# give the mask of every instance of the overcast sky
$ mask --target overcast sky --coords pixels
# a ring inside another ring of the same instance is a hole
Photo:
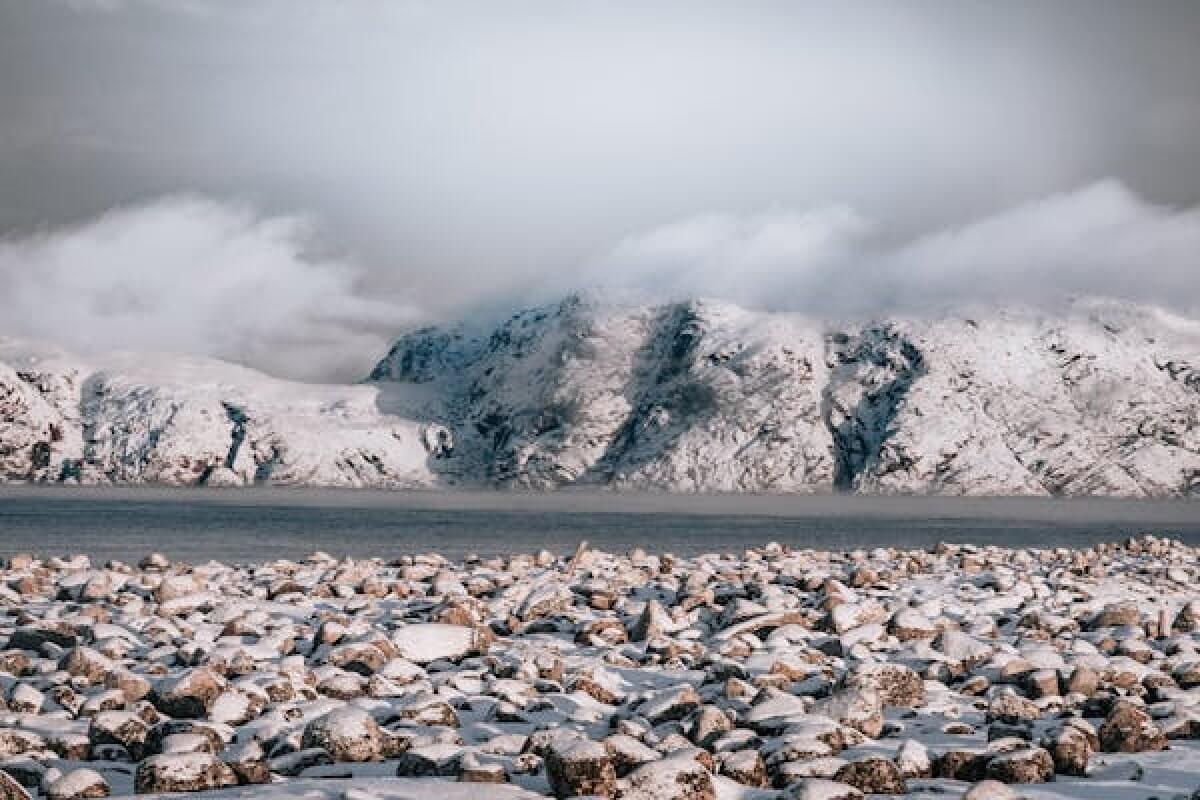
[[[1029,292],[1115,294],[1195,310],[1200,299],[1200,4],[1192,0],[976,2],[457,2],[245,0],[0,0],[0,333],[57,338],[74,347],[162,347],[234,358],[284,374],[323,378],[359,375],[396,331],[422,321],[538,300],[581,284],[610,283],[723,295],[747,304],[887,313],[926,300],[1030,300]]]

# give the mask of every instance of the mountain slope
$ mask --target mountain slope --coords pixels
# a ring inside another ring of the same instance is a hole
[[[391,488],[432,486],[438,481],[427,465],[426,427],[381,413],[376,404],[378,390],[368,386],[316,386],[276,380],[248,369],[215,361],[181,358],[112,357],[99,365],[22,343],[4,342],[0,350],[0,426],[0,480],[167,485],[244,485],[252,483]]]
[[[835,326],[787,313],[750,312],[725,303],[701,300],[648,306],[577,294],[554,306],[519,313],[486,338],[433,329],[404,336],[371,375],[374,380],[426,386],[442,397],[440,421],[456,434],[456,459],[465,471],[504,486],[543,488],[579,483],[680,491],[827,491],[839,489],[876,493],[1188,495],[1200,488],[1200,324],[1155,309],[1102,301],[1078,302],[1060,316],[1028,310],[978,310],[938,319],[893,319]]]
[[[900,318],[834,325],[794,314],[750,311],[714,301],[652,303],[581,293],[554,305],[520,312],[491,331],[475,336],[463,328],[427,329],[404,335],[361,386],[337,387],[290,384],[232,365],[187,359],[146,363],[127,355],[94,366],[62,354],[34,356],[26,346],[0,349],[0,479],[221,485],[257,483],[389,487],[469,485],[546,489],[570,485],[677,491],[727,491],[1166,496],[1200,494],[1200,324],[1158,310],[1112,302],[1079,302],[1059,316],[1027,310],[977,309],[936,319]]]

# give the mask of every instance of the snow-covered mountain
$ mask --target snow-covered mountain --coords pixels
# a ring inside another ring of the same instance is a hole
[[[428,466],[429,452],[425,442],[428,426],[382,413],[377,406],[378,389],[367,385],[343,386],[308,385],[278,380],[246,368],[210,360],[119,355],[96,364],[58,352],[11,341],[0,343],[0,481],[236,486],[257,483],[351,487],[419,487],[436,485],[438,479]]]
[[[403,336],[362,385],[334,387],[289,383],[220,362],[113,358],[97,364],[12,343],[0,351],[0,480],[237,485],[255,483],[396,487],[488,485],[539,489],[576,485],[679,491],[733,491],[1166,496],[1200,494],[1200,323],[1151,308],[1114,302],[1080,301],[1059,314],[1018,309],[973,310],[934,319],[901,318],[834,324],[791,313],[750,311],[712,300],[654,303],[580,293],[552,306],[523,311],[492,330],[474,335],[462,327],[424,329]]]

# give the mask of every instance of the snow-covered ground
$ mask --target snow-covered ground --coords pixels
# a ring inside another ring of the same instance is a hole
[[[204,797],[336,800],[467,800],[589,795],[624,800],[858,798],[870,792],[912,797],[1144,800],[1193,797],[1200,780],[1200,551],[1176,542],[1146,537],[1084,550],[1013,550],[944,544],[932,550],[808,551],[769,545],[737,555],[610,554],[590,549],[453,563],[433,553],[352,562],[317,553],[299,562],[183,564],[152,554],[136,565],[15,556],[0,571],[0,794],[7,800],[192,792]]]
[[[1060,313],[1020,309],[965,309],[939,318],[837,323],[701,300],[654,304],[601,294],[575,294],[556,304],[519,313],[493,330],[425,329],[402,337],[361,386],[317,386],[285,382],[221,362],[126,354],[89,361],[18,342],[0,344],[0,481],[377,487],[486,486],[545,488],[580,485],[674,491],[828,492],[837,489],[883,494],[1191,496],[1200,492],[1200,322],[1148,307],[1105,301],[1079,301]]]

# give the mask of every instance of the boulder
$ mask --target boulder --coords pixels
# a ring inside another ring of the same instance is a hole
[[[1039,783],[1051,780],[1054,775],[1054,762],[1049,752],[1039,746],[1017,750],[995,756],[987,763],[986,772],[987,778],[1009,784]]]
[[[370,714],[358,708],[341,708],[333,711],[309,722],[305,727],[302,738],[302,748],[323,748],[335,762],[365,762],[379,759],[382,754],[383,736],[379,726]]]
[[[399,756],[396,775],[402,777],[457,777],[461,770],[461,763],[465,752],[461,746],[445,743],[427,745],[410,749]]]
[[[892,760],[880,757],[869,757],[854,761],[841,768],[833,778],[837,781],[852,786],[868,794],[904,794],[907,790],[905,779],[897,766]]]
[[[395,631],[390,638],[400,657],[415,664],[423,665],[442,660],[458,662],[466,657],[479,654],[487,649],[487,637],[475,628],[439,623],[421,623],[404,626]]]
[[[694,689],[687,687],[678,689],[660,692],[643,702],[637,709],[639,714],[643,716],[654,726],[665,722],[682,719],[698,709],[703,701]]]
[[[98,772],[90,769],[74,769],[57,779],[49,783],[45,791],[46,800],[83,800],[87,798],[98,798],[107,797],[112,793],[109,784]]]
[[[1092,754],[1092,746],[1086,734],[1074,727],[1064,727],[1045,739],[1043,744],[1052,756],[1055,773],[1072,776],[1086,776],[1089,760]]]
[[[1131,753],[1162,750],[1167,748],[1167,740],[1161,729],[1155,724],[1146,712],[1126,702],[1117,703],[1097,732],[1100,748],[1104,752],[1116,752]]]
[[[597,795],[603,797],[612,797],[616,787],[616,772],[609,753],[604,744],[588,740],[578,740],[551,747],[545,758],[546,773],[551,789],[556,797],[563,798],[579,795]]]
[[[135,785],[137,793],[176,792],[192,792],[213,790],[238,784],[238,779],[233,770],[210,753],[190,753],[186,754],[166,754],[149,757],[138,764],[135,774]]]
[[[163,713],[171,717],[185,719],[197,719],[205,716],[210,706],[221,693],[224,687],[224,680],[212,670],[206,667],[198,667],[183,672],[175,676],[160,681],[150,696],[151,702]]]
[[[888,624],[888,632],[903,642],[911,641],[932,640],[937,636],[938,630],[932,621],[918,611],[911,609],[902,609],[894,614]]]
[[[23,786],[6,771],[0,769],[0,800],[31,800],[29,792]]]
[[[1019,795],[1005,784],[998,781],[989,779],[977,783],[969,788],[962,796],[962,800],[1019,800]]]
[[[834,780],[812,777],[802,779],[788,788],[783,797],[787,800],[863,800],[863,792],[853,786]]]
[[[829,697],[817,701],[813,708],[813,713],[828,717],[842,724],[855,729],[872,738],[879,738],[883,728],[883,708],[879,694],[872,690],[849,688],[840,691]]]
[[[720,773],[742,785],[758,788],[766,787],[769,782],[766,766],[761,754],[754,750],[740,750],[735,752],[726,754],[720,761]]]
[[[854,669],[846,678],[845,685],[850,688],[871,690],[877,693],[883,705],[891,707],[916,708],[925,705],[926,699],[924,680],[912,669],[904,665],[873,662],[869,662]]]
[[[669,757],[643,766],[630,773],[616,794],[617,800],[716,800],[716,793],[711,774],[701,763],[688,755]]]
[[[932,775],[932,761],[927,749],[922,743],[914,739],[908,739],[903,742],[898,749],[893,759],[900,772],[901,776],[906,779],[927,778]]]
[[[131,711],[109,710],[100,712],[93,717],[88,728],[88,740],[93,747],[112,744],[121,745],[135,760],[139,760],[143,755],[149,728],[143,720]]]

